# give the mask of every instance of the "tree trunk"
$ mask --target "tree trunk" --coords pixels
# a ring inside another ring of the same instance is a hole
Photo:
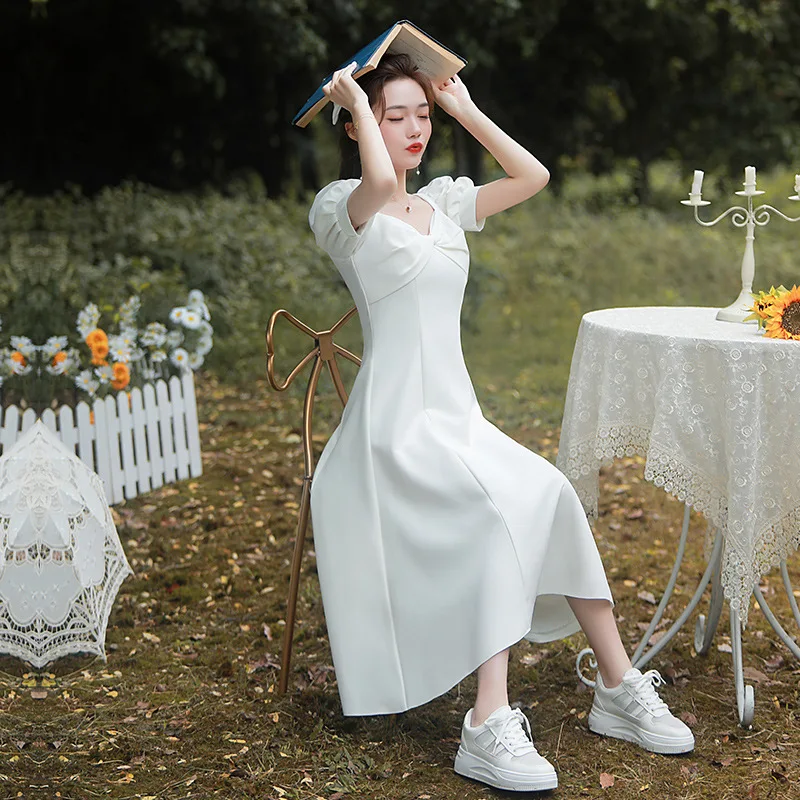
[[[650,204],[651,200],[651,190],[649,176],[649,171],[650,161],[645,157],[639,157],[634,173],[634,193],[640,206],[645,206]]]
[[[483,161],[484,147],[458,123],[453,122],[453,138],[455,153],[455,176],[465,175],[471,178],[476,185],[482,184],[484,177],[484,170]]]

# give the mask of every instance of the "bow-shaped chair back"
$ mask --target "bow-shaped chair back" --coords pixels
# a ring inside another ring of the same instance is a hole
[[[293,556],[282,650],[279,692],[283,694],[287,690],[291,660],[299,581],[305,537],[308,525],[310,506],[310,490],[314,469],[312,442],[313,407],[318,383],[323,367],[327,367],[343,407],[348,400],[336,359],[337,354],[360,366],[362,360],[334,342],[334,337],[357,311],[354,306],[328,330],[317,332],[282,308],[277,310],[270,317],[266,331],[266,371],[270,385],[277,391],[285,391],[309,362],[313,362],[305,394],[303,411],[302,440],[304,459],[304,475]],[[274,326],[281,316],[313,340],[314,346],[291,371],[285,381],[280,382],[275,374]]]

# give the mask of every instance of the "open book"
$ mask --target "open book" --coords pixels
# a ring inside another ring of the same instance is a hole
[[[440,83],[452,77],[466,65],[467,61],[430,36],[408,20],[400,20],[352,57],[347,59],[337,70],[355,61],[357,65],[352,77],[357,78],[375,68],[385,53],[405,53],[411,56],[418,68],[435,82]],[[316,91],[307,101],[292,121],[295,126],[304,127],[330,101],[321,88],[334,76],[332,71],[322,82]]]

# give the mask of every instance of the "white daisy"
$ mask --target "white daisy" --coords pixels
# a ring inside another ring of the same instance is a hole
[[[198,353],[194,353],[189,355],[188,359],[188,363],[189,367],[193,370],[197,370],[204,362],[204,357]]]
[[[93,378],[91,370],[86,369],[82,371],[75,379],[75,383],[78,388],[86,392],[93,397],[99,387],[98,381]]]
[[[201,314],[195,310],[187,309],[184,313],[181,321],[184,326],[189,329],[195,330],[199,328],[202,322]]]
[[[44,369],[50,374],[55,375],[66,375],[70,373],[77,363],[72,350],[66,357],[54,365],[49,363]]]
[[[161,323],[155,322],[147,325],[140,338],[141,344],[150,347],[159,347],[164,344],[166,340],[167,328]]]
[[[24,365],[10,358],[9,357],[6,367],[7,370],[10,374],[18,376],[26,375],[32,371],[32,367],[30,364]]]
[[[19,351],[27,360],[34,355],[38,348],[28,337],[22,336],[11,336],[10,339],[11,347],[15,350]]]
[[[167,354],[165,350],[159,349],[153,351],[150,356],[153,363],[160,363],[167,359]]]
[[[168,333],[166,337],[166,343],[169,348],[173,348],[177,347],[182,344],[184,339],[184,335],[182,331],[178,330],[173,330]]]
[[[208,354],[212,348],[212,338],[204,336],[200,338],[195,350],[199,355],[204,356]]]
[[[100,318],[100,312],[98,307],[94,303],[90,303],[79,313],[76,327],[82,338],[85,338],[92,330],[96,329]]]
[[[207,305],[206,305],[203,293],[199,290],[192,290],[189,294],[187,305],[188,308],[199,312],[204,320],[210,319],[210,314]]]
[[[184,314],[188,311],[185,307],[176,307],[171,310],[169,318],[172,322],[178,323],[182,323]]]
[[[51,336],[41,348],[42,351],[46,359],[51,359],[59,352],[66,349],[68,342],[67,336]]]
[[[137,296],[131,296],[120,308],[120,321],[122,327],[134,327],[136,317],[141,307],[141,299]]]
[[[101,385],[102,384],[105,384],[110,382],[113,378],[113,368],[108,365],[95,368],[94,372]]]
[[[170,358],[173,364],[180,369],[184,370],[188,368],[188,364],[189,356],[186,350],[182,348],[177,348],[171,353]]]
[[[115,347],[109,344],[109,359],[115,362],[128,363],[131,359],[131,350],[128,346],[122,345],[118,343]]]

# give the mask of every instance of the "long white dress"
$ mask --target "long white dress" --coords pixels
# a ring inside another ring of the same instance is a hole
[[[312,482],[311,507],[316,556],[324,609],[344,715],[367,715],[400,712],[440,696],[496,653],[524,638],[541,643],[573,634],[580,628],[564,596],[612,599],[602,564],[582,506],[570,483],[554,465],[507,436],[483,417],[463,359],[460,337],[460,312],[468,275],[469,253],[464,232],[481,230],[475,215],[477,189],[468,177],[434,179],[417,193],[434,208],[428,236],[397,217],[377,213],[356,232],[349,218],[346,201],[360,179],[334,181],[317,194],[308,217],[317,242],[331,257],[354,297],[363,331],[363,360],[341,420],[322,453]]]

